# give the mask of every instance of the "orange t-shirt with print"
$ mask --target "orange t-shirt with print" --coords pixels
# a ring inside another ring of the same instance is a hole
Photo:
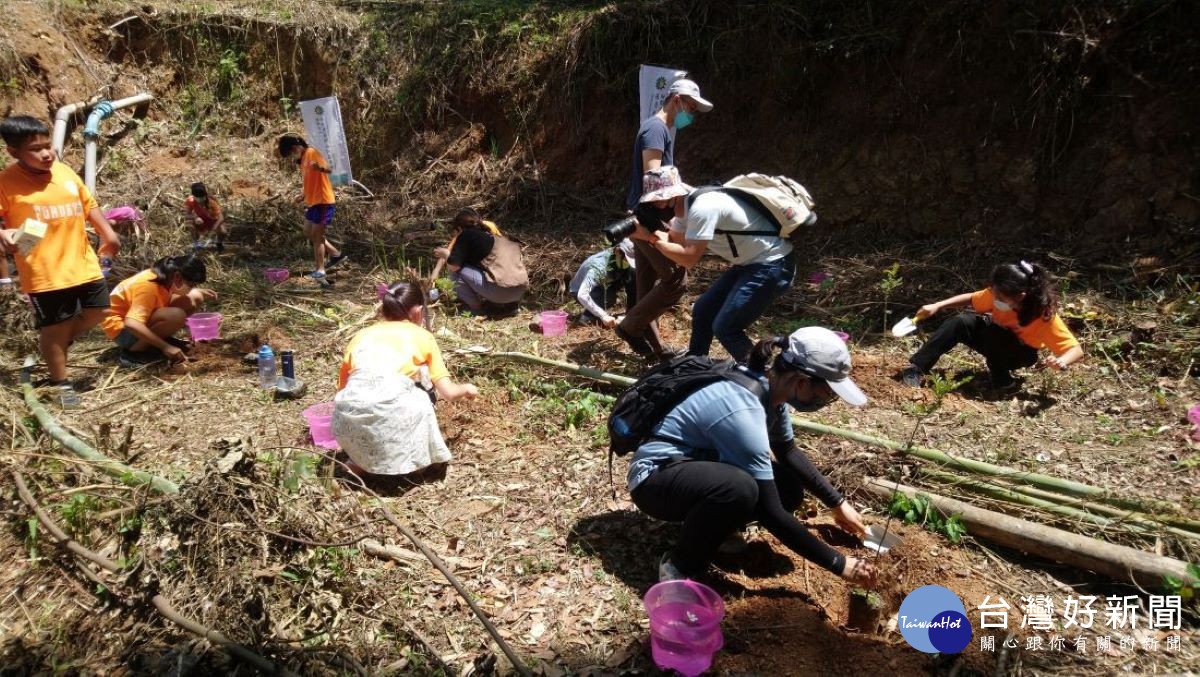
[[[114,288],[110,295],[110,305],[101,323],[101,328],[110,339],[115,338],[125,326],[126,319],[136,319],[144,324],[149,322],[153,312],[170,304],[170,292],[168,288],[157,283],[158,276],[151,268],[140,272],[124,280]]]
[[[353,337],[348,345],[340,368],[338,390],[344,388],[352,372],[367,365],[373,368],[394,370],[397,374],[415,379],[419,373],[419,366],[428,366],[430,381],[435,382],[449,375],[434,337],[429,331],[409,321],[382,321],[360,331]]]
[[[328,173],[321,171],[329,168],[324,157],[316,148],[308,147],[302,154],[300,166],[305,204],[309,207],[326,204],[335,204],[335,198],[333,188]]]
[[[1000,310],[994,307],[994,294],[989,287],[972,294],[971,301],[975,311],[981,313],[989,313],[995,323],[1014,332],[1023,343],[1035,349],[1047,348],[1057,356],[1080,344],[1057,313],[1051,316],[1049,320],[1039,317],[1023,327],[1019,325],[1018,316],[1016,310]]]
[[[221,216],[222,212],[221,208],[218,202],[210,196],[202,205],[194,196],[189,195],[186,199],[185,203],[187,208],[204,222],[204,227],[211,228]]]
[[[47,174],[33,173],[15,162],[0,173],[0,218],[4,219],[4,228],[19,228],[30,218],[46,223],[47,229],[44,238],[26,256],[17,251],[14,256],[25,294],[65,289],[103,279],[97,255],[90,244],[85,231],[86,215],[98,206],[84,183],[74,171],[61,162],[55,162]]]

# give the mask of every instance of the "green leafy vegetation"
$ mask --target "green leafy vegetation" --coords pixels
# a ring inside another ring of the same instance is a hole
[[[888,507],[889,513],[903,520],[905,524],[919,524],[931,531],[942,535],[955,545],[961,543],[962,538],[967,532],[960,515],[953,515],[947,518],[942,516],[933,506],[930,497],[919,493],[911,497],[898,492],[893,495]]]

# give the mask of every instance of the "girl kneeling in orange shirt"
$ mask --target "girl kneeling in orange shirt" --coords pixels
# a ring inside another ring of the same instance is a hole
[[[216,292],[195,286],[206,281],[206,269],[203,259],[193,254],[161,258],[150,267],[121,282],[110,294],[110,305],[100,327],[121,349],[119,363],[128,368],[152,363],[165,357],[173,363],[187,360],[183,350],[188,344],[172,335],[183,327],[187,317],[195,312],[205,300],[216,299]]]
[[[1021,261],[1015,264],[1001,264],[993,268],[990,287],[979,291],[957,295],[920,308],[915,317],[920,321],[944,309],[971,306],[975,313],[962,313],[944,322],[921,349],[910,358],[910,365],[901,375],[903,382],[914,387],[920,386],[921,376],[929,371],[940,357],[962,342],[985,357],[994,388],[1005,388],[1015,383],[1011,370],[1038,364],[1038,349],[1047,348],[1054,354],[1040,361],[1041,366],[1059,370],[1066,369],[1084,356],[1082,347],[1057,313],[1058,299],[1052,276],[1040,265]]]
[[[457,383],[451,379],[433,335],[422,326],[425,312],[423,293],[418,285],[401,281],[391,286],[383,298],[381,313],[384,320],[358,332],[349,342],[341,367],[331,429],[341,448],[349,456],[353,472],[387,475],[406,475],[452,459],[439,429],[432,403],[434,393],[423,388],[415,381],[428,379],[435,394],[444,399],[474,398],[479,393],[474,385]]]

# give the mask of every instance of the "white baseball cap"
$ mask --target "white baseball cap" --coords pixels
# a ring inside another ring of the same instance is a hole
[[[687,79],[678,79],[672,83],[668,91],[668,95],[681,95],[686,96],[695,101],[700,112],[710,112],[713,108],[713,104],[707,100],[701,97],[699,87],[694,81]]]
[[[831,330],[820,327],[805,327],[796,330],[788,338],[788,346],[779,357],[789,365],[809,375],[826,381],[830,387],[841,399],[854,406],[861,406],[867,403],[868,399],[858,386],[850,379],[851,361],[846,343]],[[803,403],[797,403],[796,408],[803,408]]]

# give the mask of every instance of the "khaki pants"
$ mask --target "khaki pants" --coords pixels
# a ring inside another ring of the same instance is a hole
[[[644,337],[656,352],[662,351],[656,320],[680,300],[685,290],[687,270],[675,263],[659,252],[649,243],[635,239],[635,281],[637,292],[637,302],[628,312],[620,326],[625,331],[634,336]]]

